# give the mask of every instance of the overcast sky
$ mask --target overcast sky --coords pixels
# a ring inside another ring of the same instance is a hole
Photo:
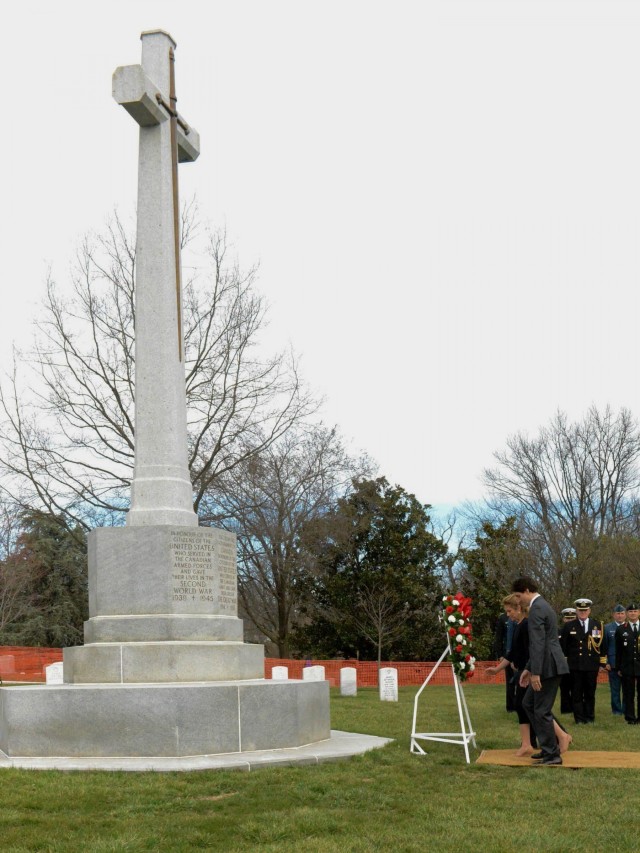
[[[111,98],[111,75],[116,66],[140,62],[140,31],[163,27],[177,40],[177,84],[180,112],[201,134],[201,157],[181,170],[181,196],[197,195],[201,211],[214,225],[226,227],[242,265],[260,262],[259,286],[271,305],[270,341],[298,351],[308,383],[327,398],[324,417],[379,462],[381,472],[432,505],[454,504],[483,494],[479,476],[511,432],[534,431],[561,408],[578,417],[593,403],[640,411],[638,383],[640,136],[640,3],[615,1],[507,0],[269,2],[164,0],[24,2],[2,6],[2,261],[3,299],[0,350],[7,364],[12,339],[26,346],[48,269],[63,283],[78,239],[88,230],[100,228],[113,208],[132,217],[136,191],[137,125]]]

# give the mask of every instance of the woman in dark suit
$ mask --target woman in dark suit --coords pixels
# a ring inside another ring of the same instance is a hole
[[[526,667],[529,657],[528,607],[520,604],[516,595],[512,594],[503,599],[503,606],[511,608],[515,613],[517,624],[513,637],[511,651],[505,655],[505,659],[497,666],[487,668],[486,672],[494,675],[510,666],[513,672],[513,676],[510,682],[514,693],[514,706],[518,717],[521,740],[521,747],[514,753],[518,756],[526,756],[532,754],[536,747],[536,737],[528,716],[522,706],[522,701],[527,687],[520,687],[520,674]],[[554,717],[554,728],[561,754],[567,750],[573,738],[560,725]]]

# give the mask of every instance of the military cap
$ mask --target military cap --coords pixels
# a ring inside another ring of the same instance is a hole
[[[617,613],[621,613],[625,612],[625,610],[624,606],[620,604],[616,604],[613,609],[612,612]]]
[[[637,603],[633,603],[633,602],[628,605],[626,609],[629,610],[638,610],[640,609],[640,605]]]
[[[561,615],[566,618],[567,617],[575,617],[576,613],[576,609],[572,607],[566,607],[561,611]]]
[[[574,603],[577,609],[587,609],[591,607],[593,602],[587,598],[579,598],[574,601]]]

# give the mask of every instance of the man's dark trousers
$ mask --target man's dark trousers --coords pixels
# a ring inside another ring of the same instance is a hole
[[[555,676],[541,680],[541,691],[534,691],[530,684],[523,699],[523,706],[537,735],[539,745],[544,759],[560,757],[559,747],[554,728],[554,719],[552,711],[557,693],[560,677]]]

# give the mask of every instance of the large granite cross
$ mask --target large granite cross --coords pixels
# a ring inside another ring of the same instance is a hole
[[[187,461],[187,432],[180,268],[180,249],[177,163],[195,160],[199,154],[199,135],[177,113],[173,70],[175,43],[169,34],[161,30],[142,32],[142,64],[117,68],[113,76],[113,96],[140,125],[136,262],[135,383],[135,463],[127,525],[197,525],[198,521],[193,509],[192,490]]]

